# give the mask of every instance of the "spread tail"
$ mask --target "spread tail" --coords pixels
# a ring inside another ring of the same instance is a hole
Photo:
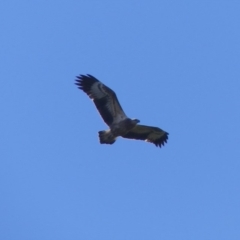
[[[113,144],[116,140],[116,138],[112,135],[111,130],[107,130],[105,131],[101,131],[97,132],[99,133],[99,139],[101,144]]]

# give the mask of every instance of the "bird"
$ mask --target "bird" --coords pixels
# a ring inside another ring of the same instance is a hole
[[[77,87],[87,94],[89,98],[93,101],[97,109],[105,123],[109,126],[109,129],[100,131],[98,133],[99,140],[101,144],[113,144],[119,136],[127,139],[142,140],[155,144],[155,146],[160,147],[164,146],[165,143],[167,143],[169,133],[157,127],[143,125],[137,124],[141,121],[137,119],[131,119],[126,115],[121,106],[118,100],[116,93],[111,89],[96,78],[90,74],[82,75],[83,74],[76,76],[75,83]]]

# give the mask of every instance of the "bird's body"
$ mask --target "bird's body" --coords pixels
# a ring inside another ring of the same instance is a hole
[[[99,135],[100,143],[113,144],[119,136],[130,139],[143,140],[154,143],[155,145],[160,147],[167,141],[168,137],[168,133],[160,129],[160,128],[141,125],[137,125],[140,121],[137,119],[131,119],[127,117],[122,108],[120,104],[114,91],[109,88],[102,83],[97,79],[90,75],[79,75],[76,80],[76,85],[88,95],[93,101],[100,114],[105,122],[109,127],[109,129],[104,131],[99,131]]]
[[[111,144],[115,142],[116,138],[120,136],[123,137],[132,129],[134,128],[139,121],[140,120],[134,120],[127,118],[124,119],[116,123],[114,123],[109,126],[110,128],[110,130],[104,131],[100,131],[99,134],[100,139],[100,143],[107,143]]]
[[[133,128],[134,128],[137,123],[138,123],[138,121],[129,119],[130,118],[125,118],[127,119],[121,120],[121,121],[117,123],[113,123],[110,127],[112,134],[117,137],[118,136],[123,136]]]

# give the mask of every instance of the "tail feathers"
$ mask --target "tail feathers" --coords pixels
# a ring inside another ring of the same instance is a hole
[[[99,133],[99,139],[101,144],[113,144],[116,140],[116,139],[112,134],[110,130],[106,130],[108,131],[101,131],[97,132]]]

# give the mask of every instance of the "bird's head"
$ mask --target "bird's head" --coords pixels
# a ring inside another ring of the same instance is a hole
[[[132,119],[132,121],[136,124],[137,124],[141,121],[137,119],[136,119]]]

